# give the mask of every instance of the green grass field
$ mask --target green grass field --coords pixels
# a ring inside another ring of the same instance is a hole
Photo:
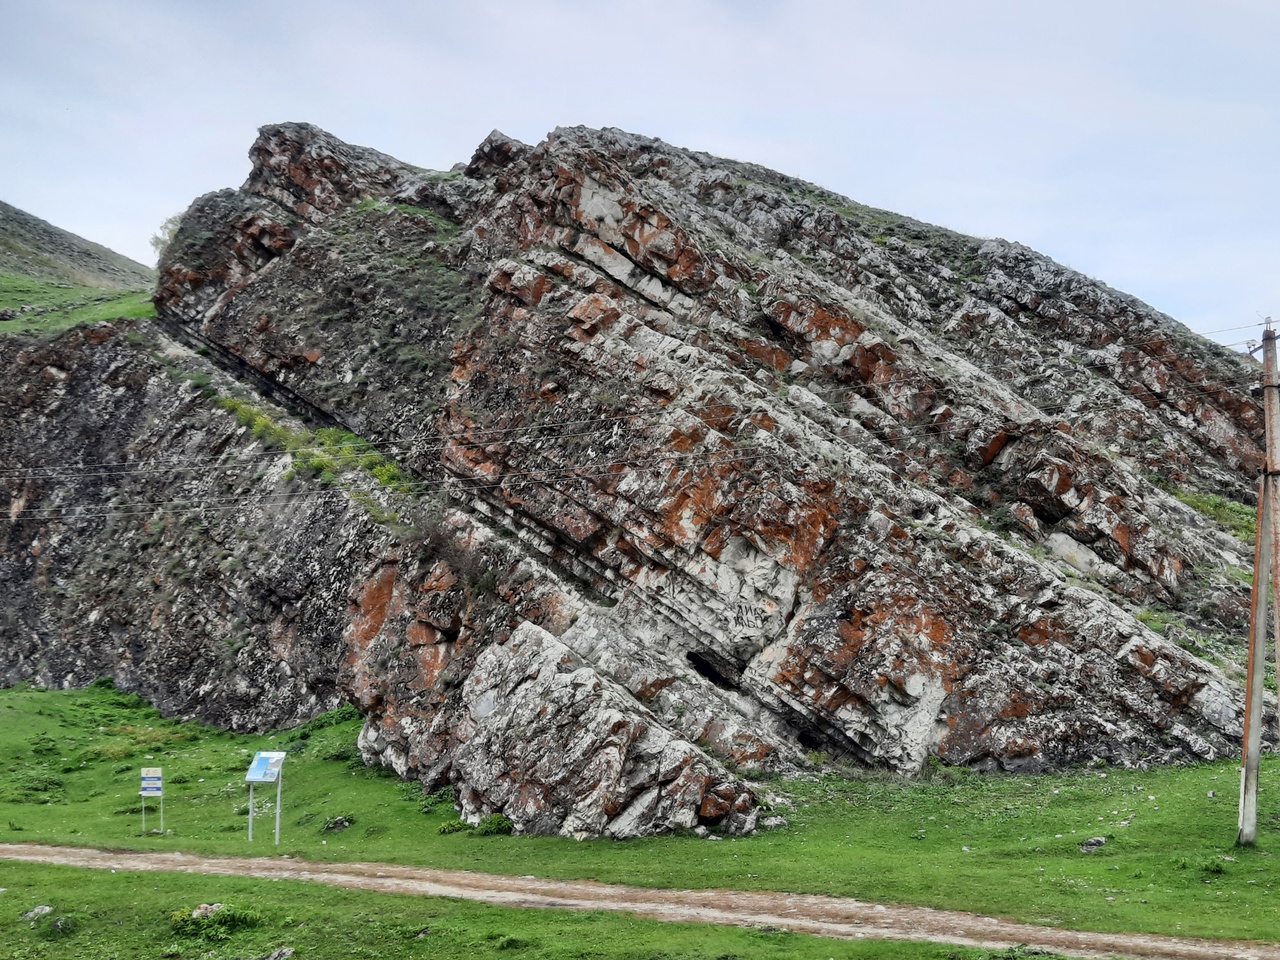
[[[73,957],[106,960],[169,958],[220,960],[263,957],[280,948],[293,947],[299,960],[347,960],[351,958],[458,960],[522,957],[555,960],[606,958],[613,960],[1009,960],[1031,955],[1017,950],[993,952],[938,945],[866,941],[845,942],[772,930],[664,923],[601,911],[518,910],[443,898],[371,893],[296,882],[129,872],[116,873],[14,863],[0,866],[5,890],[0,895],[0,939],[5,957],[15,960]],[[196,905],[221,902],[239,924],[193,924],[187,919]],[[40,904],[54,909],[34,922],[20,916]]]
[[[22,313],[15,319],[0,320],[0,333],[30,332],[54,334],[75,325],[119,318],[154,317],[154,306],[150,300],[151,290],[111,291],[96,288],[54,283],[12,274],[0,274],[0,311],[19,310],[25,305],[36,307],[34,311]]]
[[[456,816],[449,802],[429,802],[418,788],[362,766],[353,746],[360,722],[341,711],[277,736],[240,736],[166,720],[136,698],[103,685],[82,691],[41,691],[20,687],[0,692],[0,840],[243,855],[287,853],[307,859],[380,861],[559,878],[587,878],[649,886],[754,889],[842,894],[863,899],[978,911],[1035,923],[1075,928],[1273,940],[1280,917],[1280,875],[1274,855],[1280,844],[1280,757],[1264,758],[1258,847],[1246,850],[1234,847],[1239,772],[1233,761],[1136,771],[1094,768],[1055,776],[996,776],[939,770],[929,779],[909,781],[878,773],[765,784],[764,791],[788,796],[795,809],[777,803],[790,826],[747,838],[704,840],[687,834],[623,842],[439,833]],[[274,790],[258,792],[253,843],[246,841],[248,795],[243,774],[255,749],[285,749],[281,847],[271,844]],[[138,794],[141,766],[165,768],[165,835],[149,832],[160,824],[153,800],[143,835]],[[1079,844],[1098,835],[1108,840],[1095,854],[1081,853]],[[352,822],[344,831],[325,830],[339,816]]]

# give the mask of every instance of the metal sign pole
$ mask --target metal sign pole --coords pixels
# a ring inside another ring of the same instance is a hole
[[[275,815],[275,845],[279,846],[280,840],[281,806],[282,794],[282,768],[280,772],[277,776],[277,799]]]
[[[252,842],[253,836],[253,819],[254,797],[254,783],[250,780],[249,787],[250,792],[249,799],[248,824],[248,840]]]
[[[146,805],[145,794],[141,795],[142,819],[142,832],[145,836],[146,830]]]

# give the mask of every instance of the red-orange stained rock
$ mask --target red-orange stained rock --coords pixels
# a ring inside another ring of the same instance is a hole
[[[350,648],[348,659],[352,664],[379,632],[392,609],[398,568],[394,562],[380,565],[374,576],[362,585],[353,610],[349,613],[348,624],[344,637]]]
[[[739,412],[735,407],[716,400],[712,400],[695,408],[692,412],[712,429],[723,432],[729,429]]]
[[[1135,659],[1148,668],[1154,665],[1156,661],[1156,656],[1149,648],[1141,646],[1135,646],[1131,651],[1131,657]]]
[[[417,646],[427,644],[434,644],[438,638],[438,633],[434,627],[428,623],[415,619],[406,626],[405,637],[410,646]]]
[[[1005,430],[999,430],[979,448],[978,453],[980,464],[984,467],[989,465],[1007,444],[1011,438]]]
[[[703,474],[684,485],[682,489],[667,501],[663,508],[661,531],[674,542],[686,543],[686,526],[697,532],[722,509],[719,478],[712,474]]]
[[[429,644],[419,647],[414,651],[416,671],[409,677],[408,684],[410,689],[420,692],[428,690],[436,686],[443,671],[452,660],[452,644]]]
[[[1060,626],[1049,619],[1038,619],[1019,627],[1018,636],[1020,640],[1029,646],[1038,646],[1049,642],[1059,636],[1061,630]]]

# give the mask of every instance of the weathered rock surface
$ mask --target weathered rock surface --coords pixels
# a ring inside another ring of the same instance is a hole
[[[433,788],[452,783],[464,816],[503,812],[524,831],[621,836],[709,824],[752,829],[751,770],[789,770],[825,756],[913,772],[930,757],[975,767],[1036,770],[1095,759],[1127,764],[1216,756],[1239,748],[1241,699],[1236,683],[1251,547],[1185,502],[1207,492],[1247,506],[1260,458],[1253,366],[1143,304],[1010,242],[976,240],[860,205],[769,171],[612,130],[559,129],[535,147],[492,133],[465,168],[432,174],[300,124],[263,128],[245,186],[199,198],[161,261],[157,323],[74,331],[56,343],[0,342],[0,482],[11,504],[0,552],[8,678],[77,684],[107,672],[174,712],[244,727],[294,722],[347,696],[364,713],[363,754]]]

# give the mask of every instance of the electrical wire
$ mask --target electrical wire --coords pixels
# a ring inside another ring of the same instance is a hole
[[[692,452],[680,452],[659,449],[594,465],[593,469],[561,466],[555,469],[533,469],[505,472],[491,483],[477,483],[472,479],[454,476],[437,481],[417,481],[398,486],[400,493],[422,496],[459,482],[474,490],[493,489],[521,482],[551,482],[557,480],[582,480],[616,475],[624,469],[651,466],[656,462],[675,461],[688,466],[719,463],[748,464],[764,459],[776,459],[780,451],[767,451],[753,455],[744,454],[741,449]],[[244,504],[281,505],[300,500],[339,496],[336,491],[321,489],[293,493],[256,495],[247,493],[215,498],[205,497],[196,505],[187,498],[165,501],[149,501],[118,506],[105,511],[85,513],[81,508],[47,508],[42,512],[20,513],[11,519],[35,520],[60,518],[93,519],[150,515],[159,510],[194,513],[237,509]],[[927,430],[914,430],[907,424],[899,438],[878,441],[893,449],[892,443],[920,443],[934,436],[954,437],[954,432],[945,426]],[[1039,420],[1022,426],[1046,428],[1053,427],[1043,417],[1058,408],[1038,408]],[[896,451],[905,458],[921,455],[900,448]],[[449,443],[447,438],[438,445],[440,450]],[[891,473],[902,478],[892,467],[886,467]],[[517,448],[513,452],[538,453]],[[1074,401],[1060,409],[1076,405]]]
[[[322,455],[337,464],[360,460],[385,448],[393,448],[403,457],[428,455],[450,442],[471,447],[483,447],[498,442],[503,438],[570,425],[595,423],[612,424],[633,420],[644,415],[644,408],[640,407],[627,414],[525,425],[507,428],[477,428],[481,436],[463,441],[458,438],[431,441],[425,446],[412,446],[402,454],[398,452],[416,441],[393,439],[379,441],[359,440],[359,446],[348,454],[334,453],[333,448],[315,444],[278,451],[262,451],[251,459],[266,461],[287,454],[300,457]],[[50,472],[16,471],[0,471],[0,479],[37,479],[104,478],[126,474],[133,475],[153,472],[208,469],[208,459],[150,460],[147,470],[140,470],[136,465],[117,461],[82,464],[76,471],[68,473],[64,468],[34,468]],[[900,376],[877,381],[866,381],[860,386],[873,390],[884,390],[905,384],[932,383],[937,379],[927,373],[910,376]],[[1257,379],[1254,374],[1244,374],[1236,380],[1224,379],[1209,383],[1187,382],[1203,390],[1243,385]],[[544,437],[555,440],[603,434],[613,430],[609,427],[600,430]],[[1025,376],[992,377],[999,385],[1016,384],[1026,387]],[[671,405],[652,404],[649,408],[655,412],[671,412]],[[87,472],[85,468],[98,467],[108,468],[95,473]],[[1036,403],[1018,396],[1019,401],[1033,407]],[[1052,412],[1040,406],[1041,412]],[[251,458],[245,457],[242,462],[248,463]]]
[[[509,428],[479,428],[480,438],[439,437],[426,444],[397,438],[378,441],[358,440],[358,447],[343,455],[322,444],[265,452],[226,463],[215,463],[212,468],[227,471],[242,469],[286,455],[296,458],[324,455],[326,462],[340,468],[350,462],[359,462],[385,448],[394,449],[398,457],[422,459],[442,452],[449,445],[464,448],[483,447],[536,432],[536,440],[556,442],[612,433],[619,422],[632,422],[645,415],[640,408],[621,415],[523,425]],[[98,464],[82,464],[80,470],[69,472],[64,468],[45,468],[54,472],[0,472],[0,480],[19,480],[24,482],[105,479],[113,477],[135,478],[160,474],[171,477],[178,472],[209,472],[212,463],[206,458],[149,462],[145,469],[127,462],[102,462]],[[1146,340],[1124,340],[1124,331],[1117,330],[1120,339],[1100,347],[1083,347],[1087,353],[1114,347],[1129,350],[1145,346],[1170,344],[1181,331],[1154,331]],[[933,375],[924,372],[860,384],[861,389],[885,392],[904,384],[937,382]],[[494,485],[506,485],[521,479],[566,477],[583,478],[602,475],[577,472],[530,471],[506,473]],[[1228,378],[1210,382],[1183,380],[1189,386],[1205,393],[1253,381],[1256,377],[1245,373],[1235,381]],[[880,442],[922,442],[930,436],[953,436],[947,427],[922,431],[905,424],[902,437]],[[1037,418],[1074,408],[1081,401],[1075,400],[1056,406],[1042,406],[1015,394],[1014,399],[1036,411]],[[235,508],[247,500],[245,496],[207,499],[190,510],[226,509],[213,504],[232,504]],[[593,423],[610,425],[569,434],[547,434],[548,429]],[[1000,385],[1016,384],[1023,389],[1029,386],[1026,374],[995,378]],[[166,506],[171,509],[185,500],[140,505],[147,514]],[[1205,332],[1202,336],[1261,327],[1262,322]],[[615,473],[623,467],[638,465],[635,459],[614,462],[605,467],[606,472]],[[402,489],[422,492],[439,486],[421,482],[408,484]],[[266,495],[275,499],[260,498],[259,502],[274,504],[288,502],[293,495]],[[666,413],[674,409],[667,404],[653,404],[652,411]],[[333,491],[305,491],[297,496],[333,495]],[[24,515],[26,519],[48,519],[52,517],[35,513]],[[76,517],[91,518],[108,515],[78,513]],[[645,455],[650,459],[668,456],[660,452]],[[84,471],[91,466],[106,468],[94,473]],[[134,515],[115,510],[114,517]],[[720,451],[689,457],[720,455]],[[737,457],[737,463],[757,459]],[[415,444],[405,452],[406,444]],[[58,516],[67,516],[65,509]]]
[[[679,460],[674,466],[724,463],[745,464],[776,458],[777,451],[764,451],[748,454],[736,450],[695,453],[658,452],[638,457],[595,465],[590,469],[509,471],[493,481],[478,483],[469,478],[453,475],[437,481],[425,481],[409,484],[406,491],[420,496],[456,485],[463,485],[469,490],[492,490],[522,481],[531,482],[554,480],[576,481],[618,476],[623,468],[640,465],[642,458],[647,464],[654,459]],[[238,494],[225,497],[204,498],[196,505],[186,498],[167,501],[138,502],[96,513],[79,507],[53,508],[10,516],[10,520],[87,519],[122,518],[153,515],[158,511],[180,513],[216,512],[238,508],[248,503],[267,506],[278,506],[301,500],[347,497],[344,492],[324,488],[290,493],[266,494],[256,497],[251,494]]]
[[[348,454],[340,454],[322,446],[311,446],[265,452],[227,462],[218,462],[205,459],[181,462],[188,465],[162,464],[143,468],[133,464],[119,470],[91,472],[61,468],[54,472],[29,471],[25,473],[0,474],[0,478],[25,482],[46,481],[81,481],[114,477],[134,478],[159,475],[171,477],[182,472],[206,473],[213,469],[230,472],[288,456],[297,459],[315,455],[325,456],[326,463],[340,468],[348,464],[363,462],[371,453],[362,446]],[[555,442],[612,434],[619,422],[636,422],[637,413],[618,416],[587,418],[550,424],[539,424],[495,430],[481,428],[481,432],[500,435],[508,440],[520,433],[537,433],[533,440]],[[498,441],[492,436],[468,441],[458,437],[439,437],[402,455],[420,460],[439,454],[452,445],[455,449],[484,448]],[[1022,397],[1016,397],[1017,401],[1035,411],[1036,419],[1042,419],[1074,408],[1089,400],[1079,397],[1058,405],[1037,405]],[[902,436],[892,441],[922,441],[932,436],[953,436],[955,431],[945,426],[923,431],[905,422],[902,426]],[[572,423],[594,423],[609,423],[608,427],[566,434],[547,433],[547,428]],[[885,381],[871,386],[895,385],[900,382]],[[670,412],[671,407],[655,407],[657,411]],[[743,409],[738,415],[749,416],[749,412]]]

